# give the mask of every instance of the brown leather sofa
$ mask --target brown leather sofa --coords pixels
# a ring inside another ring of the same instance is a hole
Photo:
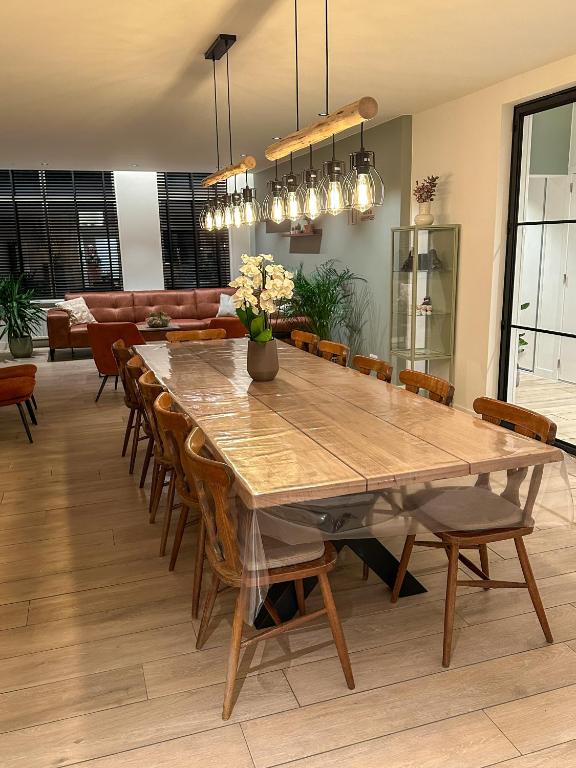
[[[217,314],[221,293],[234,294],[234,288],[202,288],[202,289],[119,292],[85,293],[70,293],[65,295],[66,300],[83,296],[92,314],[97,322],[133,322],[143,331],[146,341],[155,341],[165,339],[166,330],[160,329],[149,330],[145,319],[154,311],[161,311],[169,315],[181,330],[204,329],[210,327],[210,322]],[[50,352],[50,360],[54,359],[55,349],[73,349],[90,347],[85,323],[70,327],[67,313],[62,310],[50,309],[47,313],[47,322]],[[288,335],[293,326],[289,321],[281,319],[275,321],[275,332],[279,335]]]

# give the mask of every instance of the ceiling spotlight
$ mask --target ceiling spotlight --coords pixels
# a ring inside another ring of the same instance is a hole
[[[49,165],[49,163],[47,162],[40,162],[40,166],[45,167]]]
[[[135,163],[129,163],[129,167],[135,168],[140,166],[138,165],[140,164]]]
[[[273,140],[279,140],[282,138],[279,136],[273,136],[273,138],[272,136]]]

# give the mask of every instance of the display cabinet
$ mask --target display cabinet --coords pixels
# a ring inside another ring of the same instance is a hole
[[[440,226],[413,226],[392,228],[392,247],[393,261],[391,287],[390,355],[395,372],[407,367],[432,373],[453,379],[454,369],[454,346],[458,256],[460,225]]]

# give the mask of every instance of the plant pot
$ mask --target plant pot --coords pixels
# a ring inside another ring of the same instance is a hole
[[[419,203],[419,213],[415,217],[414,221],[416,225],[423,226],[431,226],[434,220],[434,216],[431,212],[431,202],[426,202],[422,203]]]
[[[30,358],[33,354],[33,346],[32,337],[27,336],[25,337],[13,337],[8,340],[10,352],[14,358]]]
[[[250,340],[248,341],[247,362],[247,370],[251,378],[255,381],[270,381],[274,379],[278,373],[279,367],[276,342],[273,338],[271,341],[263,343]]]

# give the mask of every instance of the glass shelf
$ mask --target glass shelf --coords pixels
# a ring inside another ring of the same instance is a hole
[[[449,359],[451,355],[441,351],[429,349],[419,349],[415,350],[413,355],[410,349],[392,349],[390,355],[407,359],[421,360],[444,359]]]

